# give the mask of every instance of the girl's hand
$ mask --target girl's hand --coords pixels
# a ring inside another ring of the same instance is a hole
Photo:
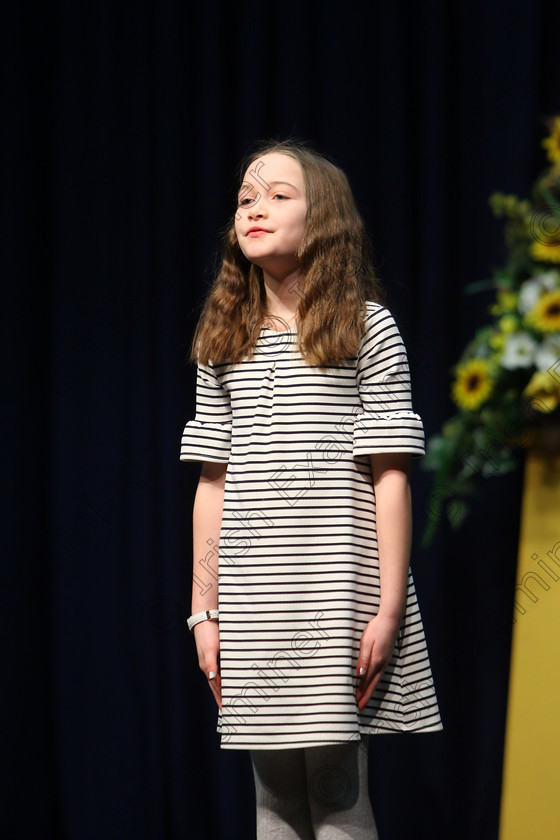
[[[393,654],[399,629],[400,622],[393,618],[378,615],[366,625],[362,635],[357,666],[357,673],[360,679],[356,692],[356,699],[359,709],[363,710],[370,699],[383,673]],[[364,673],[360,677],[360,671],[363,667]]]
[[[193,632],[194,632],[199,664],[201,669],[207,678],[213,694],[219,708],[222,709],[221,698],[221,679],[219,669],[219,626],[217,622],[213,620],[205,620],[195,625]]]

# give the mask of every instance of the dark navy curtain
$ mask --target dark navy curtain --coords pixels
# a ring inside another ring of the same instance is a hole
[[[540,144],[546,118],[560,110],[556,68],[560,7],[553,2],[445,2],[364,4],[290,3],[79,2],[57,1],[43,4],[10,4],[3,12],[2,367],[3,420],[2,693],[7,704],[2,751],[8,774],[3,788],[5,836],[51,840],[179,840],[200,835],[215,840],[248,840],[254,829],[251,771],[247,753],[219,750],[214,708],[187,629],[191,571],[191,508],[199,467],[178,463],[180,433],[194,409],[194,370],[185,361],[196,318],[214,267],[219,237],[232,210],[236,164],[252,141],[289,135],[309,140],[345,168],[372,234],[378,270],[410,351],[416,409],[433,435],[451,412],[448,371],[476,326],[484,321],[489,296],[464,296],[466,284],[485,278],[505,256],[500,225],[492,216],[486,199],[495,190],[525,194],[544,161]],[[521,475],[488,481],[459,535],[443,525],[428,552],[418,545],[427,518],[430,477],[415,464],[415,545],[412,559],[446,731],[435,735],[378,736],[372,740],[371,791],[382,840],[491,840],[497,837]]]

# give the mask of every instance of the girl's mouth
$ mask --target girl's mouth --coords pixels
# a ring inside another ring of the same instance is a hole
[[[270,231],[260,228],[252,228],[247,232],[247,236],[253,237],[257,237],[263,234],[269,233]]]

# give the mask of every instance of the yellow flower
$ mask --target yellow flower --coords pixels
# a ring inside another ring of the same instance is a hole
[[[560,404],[560,383],[547,371],[539,371],[534,373],[531,379],[525,388],[523,394],[529,401],[532,409],[546,414],[555,410]]]
[[[516,331],[518,326],[518,323],[516,318],[510,315],[506,315],[499,319],[499,326],[502,332],[506,334],[512,333]]]
[[[527,200],[520,200],[516,195],[507,195],[500,192],[496,192],[490,196],[489,203],[494,213],[497,217],[501,217],[505,215],[511,219],[524,217],[529,212],[530,204]]]
[[[498,291],[498,301],[503,311],[517,311],[517,304],[518,296],[516,292],[506,291]]]
[[[533,241],[530,246],[530,255],[536,260],[540,262],[547,262],[560,263],[560,241],[555,241],[551,239],[551,241],[545,242]]]
[[[497,295],[497,299],[495,303],[491,305],[490,310],[491,314],[495,316],[503,315],[504,313],[517,312],[517,305],[518,297],[517,293],[508,291],[498,291]]]
[[[526,318],[527,322],[536,329],[544,333],[560,331],[560,288],[543,294],[539,299],[534,307],[527,313]]]
[[[549,136],[542,141],[542,145],[547,151],[547,158],[553,163],[560,163],[560,117],[556,117],[552,123],[552,128],[550,136]]]
[[[496,331],[497,332],[493,332],[489,339],[489,344],[492,349],[499,351],[503,349],[505,341],[505,337],[504,333]]]
[[[473,359],[457,367],[456,379],[452,387],[452,398],[461,409],[475,411],[485,402],[492,390],[492,381],[489,374],[488,363],[482,359]]]

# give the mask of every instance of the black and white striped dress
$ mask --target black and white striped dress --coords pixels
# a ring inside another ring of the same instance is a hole
[[[367,327],[357,358],[326,369],[308,365],[300,355],[294,330],[279,333],[262,328],[253,358],[234,364],[199,365],[196,419],[186,424],[181,443],[181,460],[228,462],[219,553],[211,538],[205,558],[194,558],[195,580],[203,592],[216,583],[216,568],[219,563],[220,647],[223,707],[218,722],[222,748],[287,748],[330,744],[359,739],[361,733],[438,730],[442,728],[413,580],[409,574],[407,606],[393,656],[368,706],[361,712],[355,703],[356,664],[362,630],[378,609],[380,593],[374,498],[369,453],[403,452],[422,455],[424,438],[421,418],[412,411],[406,350],[390,312],[378,304],[368,302]]]

